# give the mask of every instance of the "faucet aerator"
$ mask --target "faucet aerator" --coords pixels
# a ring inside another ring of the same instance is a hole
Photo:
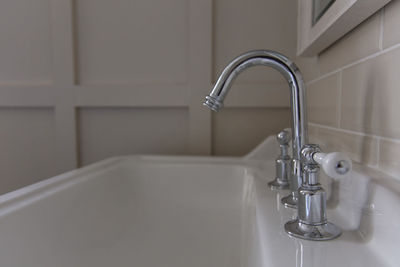
[[[221,110],[220,109],[223,105],[223,103],[215,98],[215,97],[210,96],[206,96],[206,101],[202,104],[205,106],[206,106],[212,110],[217,112],[217,111]]]

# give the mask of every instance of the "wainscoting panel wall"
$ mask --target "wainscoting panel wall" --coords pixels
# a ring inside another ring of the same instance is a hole
[[[0,138],[1,142],[0,165],[1,175],[0,184],[1,192],[5,192],[4,189],[13,190],[30,183],[36,182],[44,178],[58,174],[57,164],[56,143],[56,137],[54,111],[52,108],[30,108],[24,107],[22,108],[0,108]]]
[[[129,85],[136,84],[149,84],[156,85],[174,84],[188,85],[190,39],[189,18],[189,1],[185,0],[132,1],[120,0],[76,0],[76,24],[79,80],[81,85],[96,84],[110,85],[123,84]]]
[[[233,57],[250,49],[268,48],[280,51],[291,57],[295,56],[296,6],[292,0],[274,1],[242,0],[138,0],[134,1],[124,0],[5,0],[0,2],[0,97],[0,194],[37,181],[111,156],[133,154],[243,155],[265,137],[289,125],[289,90],[280,75],[264,67],[246,72],[239,79],[226,103],[227,109],[214,115],[201,104],[221,70]],[[285,20],[279,20],[279,14],[286,13]]]
[[[78,111],[80,150],[80,155],[81,163],[84,165],[106,158],[117,155],[131,154],[134,152],[138,154],[148,153],[163,154],[184,154],[188,152],[189,135],[188,131],[189,117],[188,108],[82,108]]]
[[[52,78],[52,72],[51,51],[52,45],[51,41],[50,4],[50,0],[39,0],[35,1],[23,0],[19,1],[11,0],[2,0],[0,4],[0,34],[1,38],[0,53],[0,84],[20,86],[25,85],[29,86],[40,85],[50,85]]]

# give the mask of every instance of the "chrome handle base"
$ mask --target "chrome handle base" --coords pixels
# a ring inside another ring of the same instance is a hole
[[[314,241],[325,241],[334,239],[341,235],[341,230],[335,225],[329,222],[319,225],[312,225],[303,223],[296,219],[285,224],[285,231],[291,236],[302,239]]]
[[[299,189],[298,200],[298,215],[297,219],[287,222],[284,227],[286,232],[291,236],[307,240],[318,241],[324,241],[334,239],[340,236],[342,232],[339,227],[338,227],[332,223],[328,222],[326,214],[326,192],[318,183],[310,187],[303,186]],[[317,173],[319,168],[317,165],[314,169],[308,171]],[[305,171],[305,175],[309,175],[306,170]]]
[[[302,186],[298,189],[298,215],[296,220],[289,221],[285,225],[285,231],[290,235],[301,239],[321,241],[333,239],[341,235],[341,229],[327,221],[326,208],[326,193],[319,183],[318,179],[319,167],[318,163],[314,160],[314,155],[321,152],[321,151],[318,145],[305,145],[301,151],[304,175]]]

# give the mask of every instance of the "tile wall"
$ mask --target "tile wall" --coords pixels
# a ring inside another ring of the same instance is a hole
[[[305,77],[307,88],[308,99],[309,129],[312,142],[322,143],[324,148],[329,151],[343,151],[348,153],[353,160],[386,173],[400,181],[400,0],[394,0],[315,58],[300,58],[298,63]]]

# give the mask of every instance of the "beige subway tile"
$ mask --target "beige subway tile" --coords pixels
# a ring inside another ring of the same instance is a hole
[[[390,175],[395,177],[400,180],[400,141],[397,142],[385,140],[381,140],[380,143],[380,148],[379,167],[382,171],[389,174]]]
[[[318,65],[318,57],[316,56],[314,57],[297,57],[296,59],[296,63],[302,73],[303,77],[306,82],[308,82],[317,78],[320,76],[320,73]]]
[[[344,132],[339,129],[337,130],[315,127],[310,134],[310,141],[315,143],[320,144],[321,148],[326,152],[342,152],[347,153],[352,160],[356,162],[368,165],[377,165],[378,147],[378,142],[376,138],[355,134]]]
[[[308,128],[309,142],[307,143],[314,144],[319,144],[324,151],[326,148],[324,144],[325,142],[324,138],[321,136],[319,134],[320,127],[309,125]]]
[[[380,50],[379,40],[380,36],[380,11],[347,34],[341,39],[320,54],[319,63],[321,74],[324,74],[335,70],[346,65],[363,58]]]
[[[400,59],[400,49],[396,49],[376,57],[347,69],[343,70],[342,81],[341,114],[341,127],[347,129],[392,138],[400,138],[400,107],[399,103],[400,95],[400,76],[398,66]]]
[[[334,73],[336,74],[331,75],[309,85],[307,89],[307,95],[308,117],[310,122],[331,126],[336,127],[338,126],[339,93],[339,73]]]
[[[399,28],[400,22],[400,1],[396,0],[397,1],[393,1],[386,6],[384,10],[384,25],[383,42],[383,46],[384,48],[400,43],[400,32]]]
[[[312,139],[316,137],[317,137],[318,133],[318,131],[319,127],[311,125],[308,125],[308,129],[309,141],[312,142]]]

